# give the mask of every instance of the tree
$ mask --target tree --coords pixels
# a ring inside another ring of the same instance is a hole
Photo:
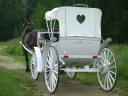
[[[33,9],[38,6],[37,5],[37,4],[39,0],[26,0],[26,8],[27,14],[26,15],[26,19],[29,19],[33,13]]]
[[[34,13],[31,18],[32,22],[34,22],[34,23],[37,28],[41,28],[45,26],[46,28],[46,26],[44,18],[45,12],[51,10],[56,7],[63,6],[73,6],[75,4],[86,4],[89,6],[87,7],[98,8],[102,10],[102,19],[101,23],[102,37],[104,39],[109,38],[107,37],[112,38],[113,42],[116,43],[128,43],[128,38],[127,40],[128,34],[128,10],[127,6],[128,4],[128,0],[40,0],[40,3],[39,3],[37,8],[34,11]]]
[[[34,9],[34,14],[32,15],[30,21],[31,19],[31,23],[34,23],[34,27],[36,28],[40,28],[41,30],[41,28],[46,29],[46,22],[44,16],[45,18],[45,14],[46,12],[51,10],[56,7],[60,7],[60,3],[58,1],[60,0],[40,0],[42,1],[38,2],[37,8]]]
[[[1,0],[0,3],[0,31],[1,29],[0,34],[0,40],[5,41],[5,40],[9,40],[9,39],[13,38],[14,35],[16,30],[18,31],[17,34],[18,35],[22,34],[21,33],[21,27],[22,21],[24,18],[26,14],[25,5],[25,3],[21,0]]]

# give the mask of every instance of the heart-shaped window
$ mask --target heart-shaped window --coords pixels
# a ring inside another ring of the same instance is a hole
[[[76,20],[77,18],[77,20],[81,25],[85,20],[85,16],[83,15],[77,15]]]

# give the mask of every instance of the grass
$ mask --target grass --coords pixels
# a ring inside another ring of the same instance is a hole
[[[118,66],[118,78],[117,83],[113,91],[111,92],[117,93],[121,96],[128,96],[128,67],[127,62],[128,64],[128,45],[124,44],[119,44],[121,45],[116,44],[116,45],[114,44],[112,45],[108,45],[108,47],[112,49],[114,52],[117,58]],[[20,39],[19,38],[17,39],[11,40],[7,42],[0,42],[0,46],[7,46],[7,48],[1,53],[0,54],[5,55],[11,56],[12,57],[20,61],[25,64],[24,55],[23,57],[22,49],[20,43],[19,44]],[[99,86],[97,79],[96,73],[78,73],[75,79],[80,80],[81,82],[81,83],[93,86]],[[14,83],[11,85],[7,85],[11,87],[14,84],[19,84],[18,86],[21,84],[17,82],[19,81],[22,82],[26,82],[26,84],[28,84],[27,81],[20,81],[19,79],[15,79],[17,80],[16,82],[14,78],[21,78],[16,75],[18,74],[14,72],[14,76],[8,75],[6,73],[2,72],[2,73],[0,76],[1,77],[2,74],[5,76],[5,78],[1,81],[0,79],[0,81],[4,83],[3,84],[7,82],[4,82],[4,79],[6,80],[7,78],[8,82],[12,82]],[[16,87],[12,87],[17,90],[22,90],[24,91],[24,88],[18,89],[17,88],[17,86],[14,86]],[[6,88],[5,88],[3,89],[2,90],[7,90]],[[11,81],[9,81],[10,79],[11,78],[12,78]],[[27,94],[28,94],[29,94],[29,91],[28,93],[24,92]],[[2,69],[3,71],[6,69]],[[26,96],[26,95],[22,95],[22,96]],[[11,92],[10,90],[7,91]],[[32,92],[30,90],[30,92],[30,93]],[[7,93],[6,91],[5,95]],[[0,96],[2,96],[1,93]],[[19,96],[21,95],[16,95]],[[11,89],[10,87],[9,89]],[[3,92],[4,95],[4,91]],[[29,56],[30,58],[30,55]]]
[[[80,82],[87,85],[98,87],[96,86],[99,86],[97,78],[96,73],[79,73],[77,74],[75,79],[78,80],[82,81]],[[109,92],[114,93],[116,93],[120,96],[128,96],[128,81],[124,79],[118,78],[116,85],[112,91]]]
[[[9,56],[13,58],[18,60],[24,64],[25,64],[24,54],[23,53],[21,44],[18,42],[22,40],[19,38],[15,38],[17,39],[13,39],[9,41],[5,42],[0,42],[0,46],[7,46],[7,48],[1,51],[3,52],[1,53],[0,54]],[[31,56],[28,52],[29,58],[31,57]]]
[[[118,72],[119,78],[124,78],[122,79],[128,80],[128,64],[127,66],[128,62],[128,45],[124,44],[123,45],[122,44],[118,45],[113,45],[115,46],[111,45],[109,47],[113,49],[115,54],[116,54],[118,65],[118,70],[119,68]]]
[[[119,78],[123,78],[123,79],[127,80],[128,76],[128,68],[127,64],[128,60],[128,45],[124,44],[120,45],[122,44],[118,45],[109,45],[108,47],[112,49],[114,52],[117,58],[118,66],[118,70],[119,68],[118,72],[119,72],[118,74]],[[2,54],[4,55],[8,55],[13,57],[19,60],[23,63],[25,63],[24,56],[23,51],[22,53],[22,48],[19,42],[20,40],[20,38],[16,38],[18,39],[14,39],[7,42],[2,42],[0,45],[1,46],[7,46],[7,47],[5,50],[4,49]],[[29,53],[29,57],[31,56]]]
[[[35,85],[31,85],[33,84],[33,81],[26,76],[22,74],[24,73],[20,71],[21,72],[9,70],[1,67],[0,68],[0,96],[34,96],[31,94],[35,93],[31,90],[33,88],[31,87]],[[31,88],[28,90],[27,87]]]
[[[34,95],[33,87],[35,87],[34,82],[32,79],[27,76],[29,74],[26,74],[25,70],[21,70],[17,71],[6,69],[2,67],[0,67],[0,96],[34,96],[33,93]],[[25,64],[24,56],[22,52],[22,48],[19,42],[20,41],[19,37],[18,39],[14,39],[7,42],[0,42],[0,46],[5,46],[8,48],[3,49],[0,54],[1,55],[6,55],[11,57],[18,61],[23,62],[21,63]],[[0,60],[2,61],[1,58]]]
[[[1,45],[2,46],[7,46],[6,50],[2,50],[5,52],[2,52],[6,55],[10,55],[19,56],[23,56],[22,48],[19,42],[20,40],[20,38],[16,38],[18,39],[14,39],[7,42],[1,42],[0,46]]]

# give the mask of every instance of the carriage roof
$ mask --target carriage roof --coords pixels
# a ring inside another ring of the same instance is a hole
[[[96,37],[100,38],[101,36],[101,19],[102,13],[100,9],[94,8],[78,7],[61,7],[57,8],[54,8],[53,10],[46,12],[45,16],[46,20],[47,21],[57,19],[59,22],[60,35],[61,37],[74,36],[79,36],[92,37]]]

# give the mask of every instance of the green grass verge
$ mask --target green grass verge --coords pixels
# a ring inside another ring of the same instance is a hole
[[[123,79],[127,80],[128,76],[128,65],[127,67],[128,59],[128,45],[125,44],[115,45],[114,44],[112,45],[107,46],[110,47],[114,52],[117,58],[118,66],[118,70],[119,68],[118,73],[119,71],[118,76],[119,78],[123,78]],[[7,42],[2,42],[1,41],[0,46],[7,46],[7,47],[5,50],[4,49],[2,54],[7,55],[14,56],[12,57],[19,59],[17,60],[21,60],[24,64],[25,63],[24,56],[23,51],[22,53],[22,48],[19,42],[20,40],[20,38],[16,38],[18,39],[14,39]],[[29,57],[31,56],[29,53]]]
[[[19,38],[15,38],[17,39],[13,39],[9,41],[5,42],[0,42],[0,46],[5,46],[8,48],[3,49],[1,53],[0,54],[2,55],[6,55],[11,57],[15,59],[15,60],[19,60],[21,62],[25,65],[26,63],[24,58],[25,58],[23,53],[21,44],[18,42],[22,40]],[[29,59],[31,57],[30,53],[28,53]]]
[[[20,71],[21,72],[9,70],[1,67],[0,68],[0,96],[33,96],[34,91],[31,90],[33,85],[33,81],[26,76],[22,74],[24,73]]]
[[[124,44],[120,44],[118,45],[112,45],[108,46],[112,49],[113,49],[114,52],[116,56],[118,64],[118,76],[120,79],[124,78],[122,79],[128,80],[128,45]]]
[[[97,78],[97,74],[95,73],[77,73],[76,78],[74,79],[82,81],[80,82],[87,85],[98,87],[96,86],[100,86],[99,85]],[[109,92],[114,93],[120,94],[118,95],[120,96],[128,96],[128,81],[124,79],[118,78],[117,81],[116,85],[112,91]]]
[[[108,45],[108,47],[112,49],[114,52],[117,58],[118,66],[118,78],[117,83],[113,91],[111,92],[117,93],[121,96],[128,96],[128,82],[127,84],[128,80],[127,82],[128,78],[128,65],[127,67],[128,59],[128,45],[124,44],[116,45],[112,44],[114,45]],[[8,55],[18,60],[19,60],[25,64],[24,56],[23,55],[21,46],[19,42],[20,40],[20,38],[12,40],[11,40],[7,42],[0,42],[0,46],[7,46],[7,48],[0,53],[0,54],[7,55]],[[95,73],[78,73],[76,77],[76,79],[81,81],[82,83],[93,86],[99,86],[97,79],[97,77]],[[29,56],[30,58],[30,55]]]

